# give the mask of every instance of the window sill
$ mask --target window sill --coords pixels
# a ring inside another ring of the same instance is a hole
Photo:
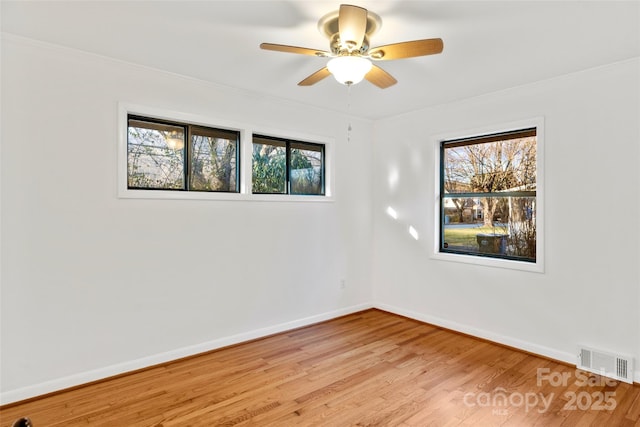
[[[544,266],[540,260],[534,263],[486,257],[460,254],[435,252],[431,256],[432,259],[451,262],[462,263],[492,267],[510,269],[538,273],[544,273]]]
[[[118,192],[118,197],[125,199],[144,199],[167,200],[198,200],[221,201],[267,202],[333,202],[335,198],[328,196],[272,194],[223,193],[198,192],[178,191],[148,190],[135,190],[125,189]]]

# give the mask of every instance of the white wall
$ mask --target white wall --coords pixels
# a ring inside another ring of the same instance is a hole
[[[579,343],[631,354],[640,362],[639,209],[639,63],[637,59],[372,123],[306,107],[10,36],[2,39],[1,262],[1,399],[4,403],[370,306],[372,299],[376,306],[571,362]],[[116,195],[117,105],[119,101],[288,131],[336,138],[336,176],[335,203],[305,203],[119,199]],[[433,241],[434,135],[489,126],[539,116],[545,119],[546,236],[545,273],[530,273],[429,259]],[[390,204],[400,213],[396,222],[383,212]],[[406,232],[410,224],[421,234],[417,242]],[[350,142],[345,141],[348,122],[354,127]],[[346,278],[348,288],[340,290],[340,279]],[[397,172],[397,183],[388,181]]]
[[[1,379],[2,403],[16,400],[245,339],[331,317],[368,306],[371,299],[370,258],[372,234],[371,185],[371,123],[302,105],[297,105],[12,36],[2,39],[2,200]],[[284,131],[335,138],[335,202],[321,203],[117,199],[117,110],[119,101]],[[353,128],[349,143],[346,139],[349,120]],[[339,284],[344,277],[347,285],[343,291]]]
[[[639,166],[640,69],[638,58],[631,60],[379,121],[374,132],[374,221],[375,225],[373,275],[375,304],[403,314],[512,345],[576,364],[577,345],[589,345],[597,348],[630,354],[640,363],[639,200],[640,191]],[[495,125],[543,116],[545,127],[545,156],[543,163],[545,178],[545,270],[542,274],[435,260],[428,257],[434,245],[435,159],[433,140],[436,135]],[[414,241],[405,230],[412,223],[422,237]],[[388,205],[399,211],[397,222],[384,213]],[[388,180],[399,170],[397,185]]]

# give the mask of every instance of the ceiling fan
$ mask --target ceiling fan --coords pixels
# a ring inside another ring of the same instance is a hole
[[[346,85],[355,84],[365,79],[382,89],[389,87],[397,83],[396,79],[381,68],[371,62],[408,58],[442,53],[443,47],[443,41],[439,38],[416,40],[391,44],[370,48],[370,37],[380,28],[382,21],[378,15],[361,7],[343,4],[339,9],[324,16],[318,22],[318,29],[330,40],[330,51],[319,50],[301,47],[269,43],[261,43],[260,48],[268,50],[330,58],[326,66],[299,82],[299,86],[310,86],[333,74],[337,81]]]

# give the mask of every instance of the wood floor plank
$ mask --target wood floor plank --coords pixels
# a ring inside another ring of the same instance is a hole
[[[560,426],[640,426],[640,386],[621,383],[607,385],[598,381],[598,376],[587,374],[595,380],[588,386],[577,381],[575,368],[519,351],[377,310],[368,310],[318,324],[165,364],[48,396],[0,408],[0,427],[9,427],[17,417],[29,416],[35,427],[115,426],[138,427],[206,426],[449,426]],[[539,378],[540,370],[569,378],[564,385],[552,384]],[[611,394],[616,408],[598,408],[593,402],[606,393]]]

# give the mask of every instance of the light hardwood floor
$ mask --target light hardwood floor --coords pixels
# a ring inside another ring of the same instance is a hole
[[[112,426],[290,426],[586,426],[640,426],[640,386],[614,382],[578,371],[573,367],[377,310],[369,310],[333,320],[110,379],[30,401],[1,408],[0,427],[9,427],[17,417],[29,416],[35,427]]]

